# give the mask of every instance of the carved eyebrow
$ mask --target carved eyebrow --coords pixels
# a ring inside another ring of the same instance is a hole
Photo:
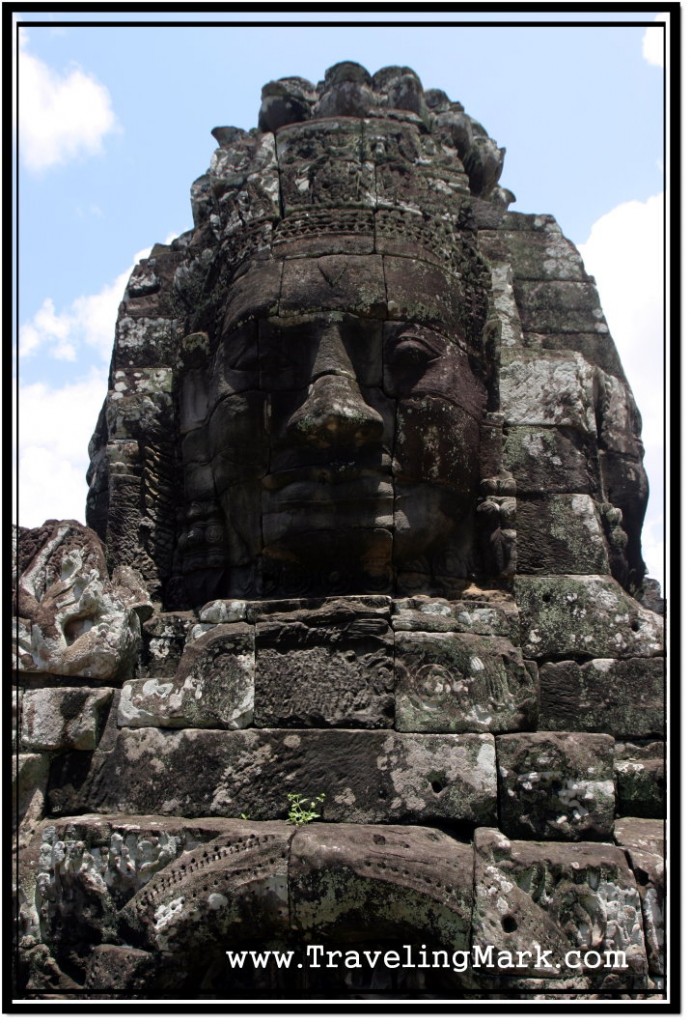
[[[412,327],[402,329],[402,331],[393,339],[393,350],[405,341],[413,341],[427,350],[436,357],[441,356],[446,348],[445,340],[427,331]]]

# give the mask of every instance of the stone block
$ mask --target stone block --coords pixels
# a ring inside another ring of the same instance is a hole
[[[120,680],[132,674],[141,642],[140,622],[136,609],[138,598],[125,587],[112,585],[108,575],[103,545],[95,533],[74,520],[49,520],[40,528],[20,531],[20,552],[22,568],[17,585],[18,630],[14,638],[17,645],[17,668],[21,671],[104,680]]]
[[[509,426],[505,430],[503,453],[504,466],[516,481],[517,495],[568,493],[596,494],[598,475],[596,445],[576,429],[551,427]]]
[[[507,230],[501,232],[501,238],[510,253],[515,279],[533,282],[552,280],[577,281],[589,283],[580,253],[574,245],[559,232],[519,231]]]
[[[434,948],[467,949],[469,944],[473,877],[473,851],[469,844],[459,843],[438,830],[416,826],[332,824],[314,824],[299,828],[291,842],[290,863],[291,904],[294,924],[305,934],[339,944],[352,926],[356,911],[359,927],[371,935],[389,934],[398,940],[412,933],[417,941],[432,943]]]
[[[436,486],[453,488],[456,495],[463,495],[477,470],[475,455],[479,449],[480,436],[479,419],[479,393],[470,386],[466,395],[468,408],[475,406],[476,415],[459,406],[452,415],[448,415],[449,401],[437,394],[424,397],[407,397],[397,402],[394,447],[401,462],[393,473],[399,484],[396,495],[398,507],[401,503],[402,484],[422,480]],[[444,529],[444,519],[427,497],[429,508],[414,512],[407,510],[406,519],[414,520],[426,514],[431,519],[436,514],[429,531]],[[410,500],[422,501],[426,496],[423,489],[420,497],[413,488]],[[397,524],[400,531],[404,524]]]
[[[172,372],[169,367],[140,367],[135,369],[115,370],[113,374],[113,388],[109,392],[106,407],[106,421],[110,440],[145,439],[149,444],[163,436],[168,437],[173,427]]]
[[[325,626],[340,623],[347,623],[358,617],[370,618],[389,618],[392,600],[389,596],[375,594],[366,595],[325,597],[297,597],[281,599],[253,601],[247,603],[247,618],[250,623],[265,623],[274,624],[300,622],[310,626]]]
[[[477,594],[477,600],[465,600],[451,601],[437,597],[418,596],[394,600],[392,611],[392,624],[395,631],[450,632],[466,633],[489,637],[498,636],[506,637],[516,645],[519,641],[520,628],[518,608],[506,592],[486,592]]]
[[[272,248],[274,254],[281,257],[304,257],[343,254],[370,254],[374,252],[374,212],[370,210],[351,207],[346,209],[301,207],[278,222],[274,230]]]
[[[387,309],[382,257],[377,255],[361,256],[334,255],[311,259],[295,259],[286,261],[284,265],[280,304],[281,316],[329,310],[340,310],[364,317],[385,318]]]
[[[91,920],[103,919],[98,925],[107,931],[112,928],[114,906],[121,907],[166,867],[173,864],[183,854],[220,837],[242,838],[250,831],[245,822],[211,818],[188,819],[158,814],[147,816],[100,815],[89,812],[86,816],[71,816],[44,821],[40,833],[33,838],[20,869],[20,880],[28,892],[34,886],[37,873],[45,872],[48,883],[44,891],[45,902],[63,905],[50,907],[46,919],[81,906],[78,898],[71,907],[66,907],[61,895],[78,890],[98,894],[101,913]],[[255,823],[255,832],[262,830],[262,823]]]
[[[136,367],[173,367],[177,363],[179,343],[184,335],[185,321],[174,317],[140,316],[125,315],[119,318],[116,325],[113,355],[113,369],[124,369]]]
[[[514,285],[516,300],[522,319],[524,330],[543,333],[563,331],[607,333],[607,326],[596,289],[591,281],[517,280]]]
[[[245,623],[216,625],[187,644],[174,677],[133,680],[124,685],[118,711],[118,725],[134,727],[157,726],[172,728],[244,728],[252,723],[254,715],[254,629]]]
[[[529,214],[511,210],[504,213],[501,224],[501,230],[521,232],[530,231],[558,235],[563,234],[554,216],[550,214]]]
[[[21,729],[21,717],[24,691],[19,685],[15,685],[12,691],[12,705],[11,714],[10,741],[12,745],[12,750],[17,749],[17,745]],[[22,673],[20,678],[31,680],[31,675],[26,675]]]
[[[658,615],[644,608],[624,591],[611,577],[600,575],[532,576],[518,575],[514,582],[514,596],[520,609],[521,625],[521,644],[524,655],[530,658],[580,657],[601,658],[626,657],[654,657],[662,654],[664,643],[663,621]]]
[[[385,619],[357,616],[350,621],[325,625],[314,625],[309,622],[264,622],[257,626],[256,697],[256,726],[294,727],[299,726],[334,726],[384,728],[393,726],[393,634]]]
[[[216,624],[223,623],[229,623],[245,621],[247,613],[247,602],[236,600],[219,600],[210,601],[200,609],[199,616],[200,622]]]
[[[612,737],[601,734],[539,732],[535,733],[518,733],[496,737],[500,820],[504,832],[513,838],[559,839],[569,841],[579,839],[608,839],[612,834],[615,804],[613,756],[614,744]]]
[[[284,209],[286,213],[316,206],[338,207],[373,204],[373,175],[370,169],[362,164],[362,123],[348,118],[320,120],[319,124],[301,123],[282,126],[275,134]]]
[[[511,265],[504,259],[497,261],[491,259],[492,296],[495,310],[501,326],[501,342],[502,360],[505,361],[524,349],[524,340],[519,312],[516,305],[513,284],[513,273]]]
[[[288,872],[289,841],[294,830],[293,826],[279,822],[241,822],[230,822],[210,841],[190,847],[137,892],[121,912],[121,918],[145,940],[147,946],[161,953],[181,957],[178,969],[183,973],[196,956],[211,964],[217,949],[244,947],[240,938],[262,937],[265,942],[285,933],[289,925]]]
[[[192,613],[186,612],[155,613],[142,627],[142,662],[144,670],[149,676],[174,676],[186,642],[196,619]]]
[[[27,691],[24,695],[22,720],[21,741],[29,749],[41,751],[74,750],[95,750],[114,694],[111,688],[56,687]]]
[[[233,282],[230,301],[226,310],[223,328],[224,334],[243,322],[247,317],[260,318],[277,314],[281,287],[282,263],[267,260],[250,265],[249,269]]]
[[[547,333],[526,331],[524,336],[526,347],[535,350],[541,349],[547,352],[563,353],[568,352],[578,352],[591,364],[616,377],[623,378],[624,374],[620,358],[611,335],[599,331],[577,332],[561,330]]]
[[[422,323],[439,322],[456,333],[464,329],[459,321],[459,299],[460,285],[457,278],[448,276],[440,267],[402,257],[384,256],[384,274],[386,282],[386,295],[388,302],[388,316],[397,320]],[[415,285],[411,288],[411,274],[415,274]]]
[[[458,264],[460,255],[457,235],[454,229],[452,217],[437,219],[433,222],[422,214],[414,212],[411,208],[394,207],[381,207],[375,211],[375,244],[377,252],[393,256],[399,256],[431,262],[448,268]],[[428,195],[421,197],[424,202]]]
[[[36,753],[19,754],[12,761],[12,816],[14,821],[20,822],[24,825],[32,825],[41,819],[43,813],[49,766],[49,758],[46,754]]]
[[[617,803],[618,813],[623,816],[637,816],[649,818],[665,818],[667,813],[666,800],[666,760],[665,743],[657,741],[649,743],[619,743],[615,745],[614,763],[617,792]]]
[[[626,381],[602,372],[599,376],[599,418],[600,446],[608,451],[626,455],[638,460],[642,458],[642,446],[640,438],[641,418],[630,388]]]
[[[648,483],[646,473],[639,459],[631,456],[609,451],[599,451],[599,465],[603,480],[605,492],[610,502],[624,511],[625,517],[625,525],[631,531],[640,530],[644,517],[648,494]]]
[[[640,905],[635,880],[623,850],[607,843],[514,841],[496,829],[480,828],[475,831],[475,879],[473,917],[473,943],[489,963],[481,970],[503,977],[507,976],[541,977],[552,983],[583,976],[595,987],[607,976],[627,991],[646,989],[647,962]]]
[[[153,817],[103,817],[91,813],[85,816],[49,820],[27,846],[20,870],[20,884],[29,920],[41,920],[42,934],[50,944],[64,942],[69,954],[90,970],[89,958],[92,948],[118,941],[136,942],[136,935],[142,936],[147,916],[132,920],[125,912],[133,899],[150,883],[164,895],[166,869],[171,868],[181,878],[180,858],[192,850],[192,864],[204,865],[205,843],[217,848],[246,838],[250,830],[241,822],[194,820],[157,815]],[[101,962],[104,972],[109,963],[115,970],[120,955],[114,954]],[[161,908],[164,899],[158,899],[153,909]],[[254,828],[255,835],[263,830],[258,823]]]
[[[537,680],[524,663],[518,650],[505,638],[492,638],[460,633],[399,632],[395,635],[396,727],[400,732],[500,732],[529,729],[534,726],[537,712]]]
[[[500,387],[501,405],[508,426],[515,425],[572,428],[594,437],[597,431],[595,409],[595,371],[578,352],[538,358],[534,355],[517,357],[500,368]]]
[[[617,844],[625,848],[639,889],[649,965],[652,974],[664,976],[666,964],[666,905],[665,852],[666,848],[665,825],[663,821],[632,817],[625,817],[617,820],[615,827],[615,836]]]
[[[203,357],[192,349],[188,361],[200,360],[201,366],[190,365],[185,371],[180,402],[180,413],[181,431],[185,432],[203,424],[208,409],[213,407],[221,400],[243,392],[261,389],[258,347],[259,326],[256,320],[245,320],[238,326],[231,325],[224,332],[211,356]],[[196,334],[192,338],[202,337],[206,340],[207,336]]]
[[[122,728],[113,753],[107,756],[94,756],[91,766],[76,765],[56,765],[51,780],[51,814],[70,814],[87,808],[98,813],[168,814],[238,816],[245,814],[254,819],[286,818],[289,810],[288,793],[298,793],[310,799],[324,791],[323,818],[327,821],[422,823],[446,821],[458,828],[496,821],[496,774],[493,737],[487,734],[447,735],[400,735],[387,730],[236,730],[191,729],[173,730]],[[72,780],[69,786],[62,784],[62,777]]]
[[[540,498],[520,498],[517,503],[516,518],[518,565],[518,573],[555,574],[606,574],[609,568],[605,539],[598,509],[591,496],[584,494],[555,494]]]
[[[543,664],[540,668],[540,694],[539,729],[562,731],[568,730],[605,732],[618,738],[632,737],[663,736],[665,727],[665,688],[664,660],[660,658],[632,658],[618,659],[592,659],[582,664],[571,661]]]

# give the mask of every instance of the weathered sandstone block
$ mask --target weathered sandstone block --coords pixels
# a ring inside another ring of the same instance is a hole
[[[133,680],[125,684],[118,710],[118,723],[122,726],[161,726],[170,728],[207,727],[244,728],[252,723],[254,715],[254,629],[245,623],[212,626],[198,638],[190,641],[185,648],[174,677]]]
[[[41,819],[44,810],[45,794],[48,778],[49,758],[45,753],[22,753],[12,760],[12,806],[13,820],[21,822],[20,829],[30,828]]]
[[[537,838],[573,840],[580,838],[609,838],[612,833],[615,803],[613,756],[614,741],[612,737],[599,734],[534,732],[520,733],[496,737],[497,752],[500,820],[506,834],[516,838]]]
[[[666,949],[666,925],[665,822],[633,817],[622,817],[615,823],[615,841],[626,850],[639,889],[646,941],[647,955],[651,973],[664,976]]]
[[[262,622],[257,627],[256,704],[255,725],[284,727],[333,725],[350,727],[385,728],[393,725],[393,633],[385,620],[359,616],[348,622],[314,626],[309,622]]]
[[[647,968],[644,932],[636,883],[623,850],[609,844],[586,842],[551,843],[515,841],[495,829],[480,828],[475,831],[475,881],[472,940],[485,951],[494,946],[494,971],[502,976],[508,974],[548,978],[555,981],[568,977],[589,976],[595,978],[613,974],[622,988],[644,991]],[[497,959],[500,949],[513,954],[502,971]],[[539,960],[539,952],[551,949],[552,955]],[[595,955],[586,959],[588,951]]]
[[[534,724],[537,707],[536,679],[511,643],[501,637],[488,638],[462,633],[397,632],[395,638],[396,729],[406,732],[500,732],[530,728]]]
[[[551,356],[515,358],[500,370],[501,403],[508,425],[515,425],[570,428],[578,430],[585,435],[596,435],[595,402],[595,372],[578,352]]]
[[[564,576],[545,577],[517,576],[515,582],[515,596],[521,612],[523,656],[539,658],[578,656],[596,658],[631,657],[652,657],[663,653],[663,623],[660,617],[644,608],[610,578],[601,576]]]
[[[390,826],[384,830],[374,825],[336,825],[318,824],[299,828],[291,843],[290,868],[291,901],[295,920],[304,932],[313,936],[338,941],[347,933],[354,909],[362,908],[362,925],[373,934],[410,932],[449,949],[467,949],[470,937],[473,873],[472,846],[455,841],[437,830],[419,827]],[[339,892],[338,900],[333,899],[334,890]]]
[[[97,747],[114,691],[108,688],[56,687],[25,691],[23,703],[21,741],[23,745],[33,750],[44,751],[70,750],[93,750]]]
[[[540,696],[539,729],[562,731],[567,730],[606,732],[617,738],[659,736],[664,735],[665,691],[664,661],[660,658],[630,658],[624,659],[598,658],[581,664],[571,661],[543,664],[540,668]]]
[[[570,427],[510,426],[506,429],[503,452],[506,467],[516,481],[517,494],[556,493],[572,493],[595,494],[598,471],[595,447],[583,434]]]
[[[565,572],[584,574],[609,573],[609,565],[603,528],[598,508],[591,495],[573,494],[552,494],[542,498],[520,498],[517,503],[516,526],[519,540],[517,569],[519,573],[555,575]]]
[[[37,530],[20,530],[18,550],[19,571],[16,604],[19,620],[17,666],[25,672],[44,672],[108,680],[119,680],[131,674],[140,644],[140,623],[135,608],[140,599],[122,587],[114,589],[108,577],[103,546],[94,532],[73,521],[49,521]]]
[[[401,735],[385,730],[241,730],[185,729],[172,731],[149,728],[122,728],[111,756],[96,756],[78,788],[62,785],[62,778],[79,778],[76,762],[53,765],[52,814],[76,813],[88,807],[102,813],[150,813],[237,816],[244,814],[257,819],[286,817],[289,791],[312,797],[324,791],[323,818],[327,821],[375,822],[380,821],[422,823],[444,819],[460,827],[479,821],[494,822],[496,814],[496,775],[493,737],[489,735]]]
[[[392,613],[392,624],[395,631],[452,632],[466,633],[489,637],[496,636],[506,637],[514,644],[518,644],[520,629],[518,609],[508,593],[496,592],[475,593],[476,600],[449,601],[443,598],[433,598],[422,596],[398,599],[393,602]]]
[[[655,818],[665,818],[667,814],[666,789],[666,759],[665,742],[629,742],[615,744],[614,760],[617,791],[617,799],[619,814]]]

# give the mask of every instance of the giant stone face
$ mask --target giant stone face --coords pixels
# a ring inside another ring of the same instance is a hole
[[[476,121],[438,90],[424,91],[408,68],[386,68],[372,76],[349,61],[330,69],[318,87],[296,77],[271,83],[264,90],[258,129],[214,128],[217,147],[208,171],[191,186],[194,228],[168,246],[157,246],[131,277],[118,319],[109,394],[92,443],[87,521],[105,541],[111,565],[136,565],[164,609],[187,609],[225,596],[261,599],[364,593],[458,597],[470,586],[509,588],[515,574],[607,572],[632,591],[642,583],[640,533],[646,495],[637,413],[592,286],[575,251],[550,218],[506,213],[513,196],[497,185],[504,154]]]
[[[212,223],[203,312],[194,311],[204,341],[186,339],[180,401],[183,520],[175,558],[191,603],[229,594],[258,597],[367,592],[460,592],[476,565],[474,513],[480,485],[480,424],[487,405],[488,368],[482,334],[487,317],[489,276],[467,224],[470,186],[460,161],[426,128],[420,83],[408,69],[393,69],[374,84],[362,69],[345,64],[329,77],[319,102],[300,80],[267,86],[258,135],[216,130],[220,143],[208,181],[195,190],[197,210]]]
[[[485,388],[474,371],[462,331],[449,323],[434,296],[426,291],[425,265],[414,259],[399,260],[399,275],[408,293],[403,308],[387,307],[381,257],[376,257],[364,284],[371,294],[363,298],[362,256],[336,255],[283,261],[279,315],[267,315],[260,302],[244,305],[238,318],[231,294],[217,346],[204,372],[207,390],[205,419],[183,442],[185,492],[192,511],[217,502],[219,547],[224,554],[215,570],[195,568],[194,525],[189,539],[188,586],[200,592],[256,589],[264,593],[390,591],[433,579],[462,581],[467,577],[473,537],[473,515],[479,480],[480,421],[486,402]],[[445,307],[463,309],[462,286],[446,281]],[[199,390],[199,371],[193,368],[186,387]],[[258,295],[264,270],[255,271]]]

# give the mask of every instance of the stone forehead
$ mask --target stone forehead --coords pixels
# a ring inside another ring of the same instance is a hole
[[[249,322],[269,320],[275,327],[321,322],[332,323],[356,319],[365,327],[365,321],[382,324],[389,337],[405,324],[440,331],[449,339],[464,347],[478,348],[476,331],[467,329],[463,314],[467,303],[467,289],[460,277],[445,268],[419,259],[377,254],[366,255],[333,254],[325,257],[290,258],[254,263],[237,281],[230,291],[223,324],[224,337]]]

